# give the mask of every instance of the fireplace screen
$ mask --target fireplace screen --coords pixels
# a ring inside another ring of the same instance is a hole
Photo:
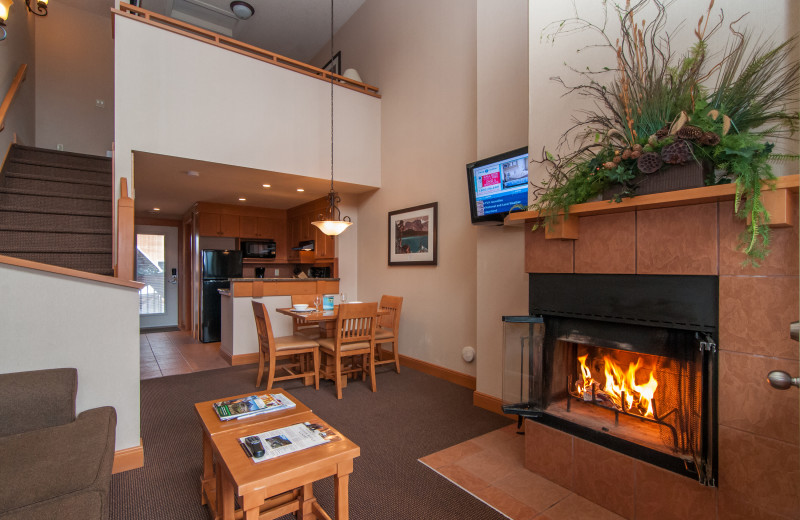
[[[660,287],[691,281],[694,285],[711,289],[713,304],[716,300],[715,281],[705,277],[656,277],[655,287],[642,277],[636,277],[637,302],[625,302],[616,289],[611,289],[613,305],[602,305],[602,314],[586,314],[585,298],[579,311],[548,308],[548,314],[504,318],[505,335],[503,395],[505,412],[529,418],[676,472],[691,476],[708,485],[715,485],[716,463],[716,363],[715,330],[706,323],[709,316],[695,316],[690,320],[664,322],[635,316],[630,312],[645,303],[645,308],[659,307],[663,316],[678,317],[670,306]],[[596,282],[612,283],[619,280],[619,275],[568,275],[564,284],[564,275],[558,275],[559,290],[571,290],[575,284],[585,287]],[[641,301],[643,293],[654,302]]]

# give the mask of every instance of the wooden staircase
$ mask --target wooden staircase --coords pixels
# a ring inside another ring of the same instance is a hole
[[[13,144],[0,174],[0,255],[4,255],[113,277],[112,257],[113,239],[112,227],[113,185],[112,163],[110,158],[35,148]]]

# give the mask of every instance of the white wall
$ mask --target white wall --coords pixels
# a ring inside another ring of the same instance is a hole
[[[20,144],[35,146],[35,100],[36,78],[34,15],[28,15],[24,2],[18,2],[11,6],[6,24],[7,36],[0,44],[0,103],[8,91],[20,65],[28,64],[26,77],[5,119],[5,129],[0,132],[0,160],[4,157],[16,133]]]
[[[528,45],[527,0],[478,0],[477,79],[477,160],[525,146],[528,139]],[[502,394],[503,315],[527,315],[527,275],[524,269],[524,234],[527,230],[527,226],[503,227],[480,227],[477,231],[477,264],[476,269],[477,291],[476,305],[477,363],[477,392],[500,398]]]
[[[138,293],[136,289],[0,264],[0,372],[6,373],[50,368],[75,367],[78,371],[77,412],[109,404],[117,411],[116,450],[140,446]]]
[[[135,150],[326,179],[330,171],[330,85],[322,81],[125,18],[117,17],[115,24],[115,84],[116,88],[115,121],[117,177],[131,177],[130,152]],[[337,181],[378,187],[380,183],[380,99],[337,87],[334,94]]]
[[[362,196],[357,215],[358,249],[358,298],[365,301],[378,300],[383,293],[404,297],[399,344],[401,354],[466,374],[475,375],[475,365],[464,363],[460,350],[467,345],[475,346],[476,280],[476,231],[470,223],[464,165],[476,158],[476,80],[475,57],[476,35],[476,5],[474,0],[411,1],[367,0],[335,36],[335,46],[342,51],[343,67],[357,69],[364,81],[379,86],[383,96],[381,104],[381,190]],[[388,237],[387,226],[388,212],[431,202],[438,202],[439,218],[438,266],[387,266]]]

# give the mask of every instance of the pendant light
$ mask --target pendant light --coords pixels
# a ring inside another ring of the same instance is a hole
[[[333,112],[334,82],[333,76],[330,78],[331,88],[330,92],[331,106],[331,180],[330,191],[328,195],[328,207],[325,214],[320,214],[317,221],[310,222],[324,233],[330,236],[335,236],[340,234],[352,224],[351,219],[346,215],[343,219],[337,204],[341,201],[333,186],[334,146],[333,138],[334,132],[334,116]],[[331,37],[330,41],[332,61],[334,54],[334,45],[333,41],[334,31],[334,0],[331,0]]]

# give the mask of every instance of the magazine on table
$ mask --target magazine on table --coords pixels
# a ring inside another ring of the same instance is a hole
[[[248,417],[259,414],[277,411],[295,407],[297,405],[283,394],[267,394],[253,395],[214,403],[213,407],[219,418],[224,421]]]
[[[308,422],[304,422],[262,433],[257,435],[239,438],[240,443],[250,458],[255,462],[260,462],[323,444],[341,439],[333,429],[323,424]],[[265,452],[260,456],[254,456],[252,451],[247,446],[252,446],[252,437],[257,437],[260,442],[259,449]]]

